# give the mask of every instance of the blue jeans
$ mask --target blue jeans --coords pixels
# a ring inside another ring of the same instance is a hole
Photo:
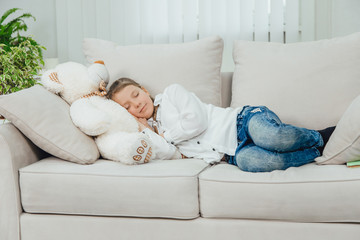
[[[323,140],[319,132],[282,123],[278,116],[266,107],[262,106],[254,107],[247,106],[238,114],[237,121],[237,128],[238,146],[236,150],[235,156],[228,157],[228,162],[238,166],[241,170],[251,172],[269,172],[275,170],[284,170],[290,167],[297,167],[312,162],[317,157],[321,155],[317,148],[323,146]]]

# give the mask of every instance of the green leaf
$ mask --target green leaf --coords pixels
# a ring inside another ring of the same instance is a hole
[[[30,87],[38,83],[34,77],[41,68],[43,60],[39,52],[42,48],[38,46],[34,46],[28,38],[18,46],[14,46],[10,48],[10,51],[1,50],[0,59],[0,68],[1,90],[0,94],[5,94],[17,91],[26,88]]]
[[[5,86],[5,93],[4,91],[5,94],[9,93],[9,90],[11,86]]]
[[[18,10],[20,10],[20,8],[13,8],[8,10],[2,15],[2,17],[0,19],[0,24],[2,24],[5,19],[10,15]]]
[[[26,23],[25,22],[26,19],[32,19],[36,21],[35,17],[29,13],[24,13],[18,17],[15,18],[11,20],[7,23],[3,24],[5,20],[6,19],[12,14],[21,9],[18,8],[12,8],[7,11],[1,16],[0,21],[0,43],[2,43],[6,45],[2,47],[6,51],[10,51],[11,46],[17,46],[31,37],[23,36],[20,33],[23,31],[27,31],[28,27]],[[32,40],[33,44],[40,45],[34,40]]]

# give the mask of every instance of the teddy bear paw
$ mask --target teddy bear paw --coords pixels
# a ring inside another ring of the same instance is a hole
[[[146,139],[139,139],[139,141],[135,142],[133,146],[134,146],[134,150],[135,150],[133,155],[132,158],[137,164],[144,163],[148,163],[150,160],[153,154],[152,149]]]

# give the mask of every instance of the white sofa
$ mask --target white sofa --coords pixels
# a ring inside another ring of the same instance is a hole
[[[348,239],[359,239],[360,233],[360,168],[348,168],[344,165],[319,165],[312,163],[301,167],[267,173],[248,173],[224,162],[210,166],[200,159],[156,160],[144,165],[129,166],[101,159],[92,164],[84,165],[78,164],[68,156],[65,147],[60,151],[56,145],[57,137],[63,130],[50,138],[55,142],[42,143],[49,136],[41,132],[45,121],[56,113],[38,112],[39,118],[34,127],[32,120],[24,121],[20,115],[28,110],[43,107],[47,103],[29,105],[20,112],[16,106],[8,107],[9,101],[16,102],[13,96],[0,97],[0,113],[12,122],[0,125],[0,240],[91,240],[104,239],[108,240],[129,239],[133,240],[148,239],[164,240],[177,239],[262,239],[302,239]],[[240,74],[237,68],[233,77],[233,73],[222,73],[218,92],[222,96],[221,106],[229,106],[238,99],[234,95],[235,76]],[[60,139],[57,145],[76,145],[77,155],[88,154],[86,149],[78,149],[78,139],[73,143],[70,135],[67,140]],[[18,94],[30,93],[29,99],[37,100],[39,88],[33,87]],[[339,121],[339,115],[324,119],[326,125]],[[56,104],[57,113],[62,106]],[[347,106],[342,106],[340,112],[345,110]],[[314,119],[314,126],[319,123]],[[55,126],[54,131],[61,127]],[[65,156],[60,158],[54,155]]]

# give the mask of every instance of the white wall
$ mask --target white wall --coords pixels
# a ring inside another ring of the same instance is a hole
[[[40,44],[44,45],[47,49],[44,53],[45,58],[52,58],[60,56],[58,52],[62,50],[57,48],[62,44],[58,44],[57,29],[56,30],[57,24],[56,19],[63,16],[56,16],[55,0],[0,0],[0,15],[10,8],[15,7],[23,8],[23,12],[29,12],[37,18],[36,23],[31,20],[27,21],[29,28],[28,33],[34,36],[34,37]],[[337,36],[342,36],[351,33],[360,31],[360,0],[316,0],[316,20],[315,33],[316,39],[330,38]]]
[[[57,44],[56,27],[55,4],[55,0],[0,0],[0,15],[3,15],[4,12],[11,8],[17,7],[23,9],[15,14],[9,16],[9,20],[14,18],[14,16],[18,16],[21,14],[29,12],[36,18],[35,23],[32,19],[28,19],[26,22],[29,27],[27,33],[33,36],[36,41],[48,49],[44,52],[44,58],[52,58],[57,57]]]

